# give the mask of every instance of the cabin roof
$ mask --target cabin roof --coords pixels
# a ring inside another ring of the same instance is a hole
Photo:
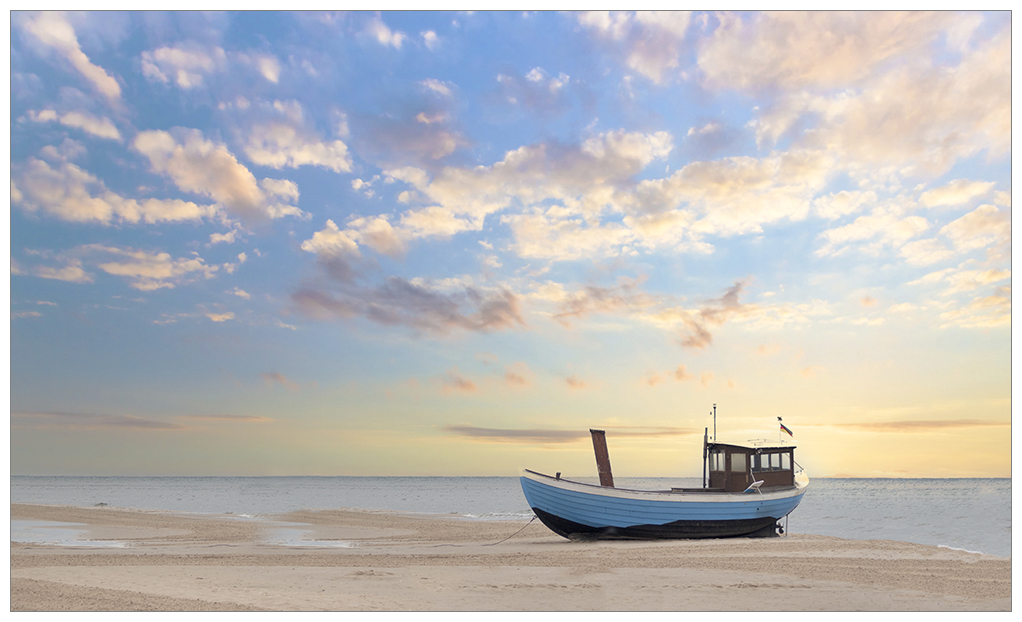
[[[792,449],[796,448],[796,444],[783,442],[773,441],[765,440],[732,441],[722,442],[709,442],[706,444],[710,447],[720,446],[721,447],[734,447],[746,449],[771,449]]]

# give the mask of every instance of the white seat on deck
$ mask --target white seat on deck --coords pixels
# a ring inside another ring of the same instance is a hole
[[[763,480],[757,480],[752,483],[748,488],[743,491],[743,493],[748,493],[754,491],[758,493],[762,496],[760,489],[764,482]]]

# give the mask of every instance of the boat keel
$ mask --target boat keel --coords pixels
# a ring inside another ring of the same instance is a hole
[[[626,527],[593,527],[561,518],[537,508],[533,507],[534,513],[548,528],[565,538],[572,539],[685,539],[739,537],[777,537],[778,519],[771,517],[749,519],[714,521],[676,521],[660,525],[638,525]]]

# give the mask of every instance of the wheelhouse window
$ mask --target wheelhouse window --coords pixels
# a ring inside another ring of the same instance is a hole
[[[709,455],[709,471],[725,471],[725,453],[721,450],[713,450]]]
[[[791,460],[789,452],[766,452],[753,455],[752,460],[752,470],[755,472],[791,470]]]
[[[746,455],[743,453],[731,453],[731,472],[736,473],[742,473],[746,471]]]

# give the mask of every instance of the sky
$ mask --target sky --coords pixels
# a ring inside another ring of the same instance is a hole
[[[811,477],[1011,477],[1011,13],[425,12],[11,13],[10,466],[13,475],[360,475],[515,476],[520,468],[595,477],[590,428],[605,429],[615,476],[700,477],[704,429],[722,440],[781,439],[777,417],[793,432],[797,461]]]

